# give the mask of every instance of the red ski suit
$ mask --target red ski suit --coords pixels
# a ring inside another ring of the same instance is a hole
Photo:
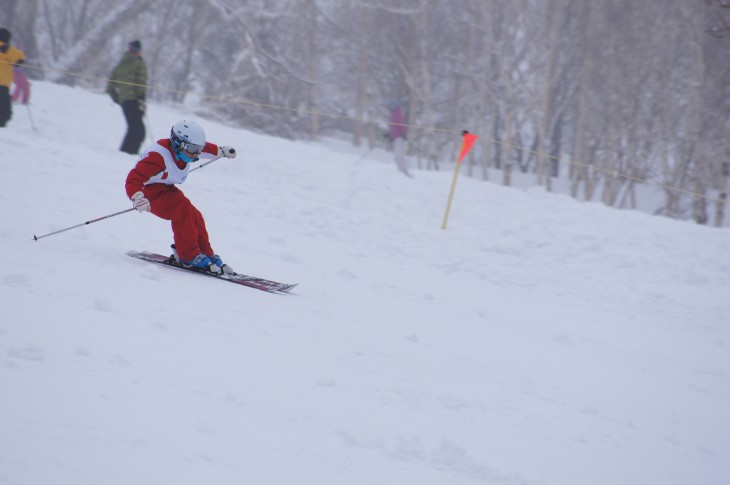
[[[207,256],[215,254],[210,244],[208,234],[202,214],[174,184],[185,182],[190,165],[176,160],[169,139],[160,139],[154,145],[147,147],[127,177],[125,187],[128,198],[140,190],[150,202],[151,212],[162,219],[170,220],[177,252],[181,260],[190,261],[202,252]],[[202,152],[203,158],[212,158],[218,154],[218,145],[208,142]],[[168,162],[173,161],[177,167],[177,171],[170,169],[165,160],[166,156],[159,152],[168,151],[171,157]],[[170,176],[173,171],[177,173]]]

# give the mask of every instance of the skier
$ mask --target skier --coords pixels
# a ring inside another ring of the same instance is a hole
[[[11,33],[7,28],[0,28],[0,127],[5,127],[7,123],[12,117],[12,109],[10,91],[11,84],[13,84],[13,67],[22,64],[25,60],[25,56],[23,52],[16,48],[10,45]]]
[[[189,173],[190,163],[203,158],[213,158],[217,157],[236,158],[235,148],[228,146],[220,146],[206,141],[206,136],[202,127],[194,121],[182,120],[172,126],[169,139],[161,139],[146,148],[127,177],[125,187],[127,195],[133,202],[134,208],[140,212],[151,212],[162,219],[170,220],[174,238],[175,257],[183,266],[211,272],[217,274],[234,272],[212,249],[202,214],[175,185],[184,183]]]
[[[407,142],[407,129],[406,120],[402,110],[400,104],[397,100],[392,100],[389,105],[391,110],[390,127],[389,135],[393,142],[393,148],[395,161],[398,169],[407,176],[412,177],[408,170],[408,162],[405,154]]]
[[[30,89],[30,83],[20,68],[16,67],[14,70],[14,80],[13,78],[14,88],[11,97],[13,102],[16,102],[24,105],[28,105],[31,92]]]

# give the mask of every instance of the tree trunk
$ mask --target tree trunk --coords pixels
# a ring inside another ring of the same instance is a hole
[[[539,143],[536,150],[537,154],[536,168],[537,180],[538,185],[545,185],[548,191],[552,191],[552,179],[551,160],[548,155],[549,151],[549,141],[548,134],[554,115],[552,108],[554,104],[551,100],[556,75],[559,49],[558,44],[561,22],[557,19],[565,10],[564,5],[549,5],[542,17],[542,22],[544,37],[547,41],[543,51],[545,55],[545,65],[542,70],[545,74],[540,95],[536,124],[539,138]]]
[[[302,16],[307,22],[304,28],[306,39],[306,51],[308,70],[308,94],[307,98],[310,126],[309,134],[310,140],[317,140],[320,131],[319,122],[319,116],[317,102],[317,81],[319,73],[319,62],[316,38],[317,28],[317,14],[315,0],[305,0],[305,4],[306,14]]]

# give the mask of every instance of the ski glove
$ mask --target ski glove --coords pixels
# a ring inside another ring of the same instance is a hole
[[[149,200],[144,196],[143,192],[139,191],[132,195],[131,200],[133,201],[134,207],[137,211],[142,212],[149,212],[151,208]]]
[[[235,158],[236,156],[236,152],[235,148],[228,146],[220,146],[219,149],[218,155],[222,157],[229,158]]]
[[[119,95],[117,89],[113,86],[110,83],[107,88],[107,94],[109,94],[115,104],[120,104],[120,100]]]

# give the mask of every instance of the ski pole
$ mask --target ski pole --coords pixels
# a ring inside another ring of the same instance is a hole
[[[120,215],[135,210],[135,207],[129,209],[111,214],[76,225],[63,229],[39,236],[34,235],[33,237],[35,241],[37,241],[42,238],[43,238],[63,232],[90,224],[106,219]]]
[[[200,169],[222,158],[222,155],[219,155],[214,158],[206,162],[201,164],[198,166],[194,168],[190,169],[190,172]]]
[[[148,109],[147,107],[144,112],[144,120],[146,120],[146,129],[149,135],[150,143],[154,145],[155,141],[156,141],[151,128],[152,124],[150,120],[149,114],[147,113]]]
[[[369,155],[372,150],[373,150],[374,146],[370,148],[362,155],[356,160],[355,165],[359,165],[362,160],[368,155]]]
[[[136,209],[134,207],[129,209],[118,212],[97,218],[89,221],[56,231],[44,235],[38,236],[34,235],[33,238],[36,241],[43,238],[50,236],[73,229],[97,222],[126,213],[127,213],[132,211]],[[196,170],[216,161],[221,158],[221,156],[217,156],[216,158],[212,159],[207,162],[196,167],[190,170],[190,172]]]
[[[26,103],[26,105],[28,113],[32,128],[35,131],[33,132],[38,132],[38,130],[33,117],[32,112],[28,103]]]

